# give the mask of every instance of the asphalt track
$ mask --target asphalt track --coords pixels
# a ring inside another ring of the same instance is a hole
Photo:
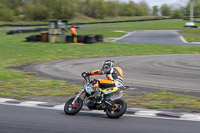
[[[170,119],[160,119],[141,117],[123,116],[119,119],[109,119],[106,115],[101,113],[97,113],[81,112],[74,116],[65,115],[63,111],[37,108],[26,107],[22,107],[10,105],[0,105],[0,133],[95,133],[103,133],[101,132],[110,133],[198,133],[200,130],[199,122],[189,121]]]
[[[190,43],[186,42],[182,36],[176,31],[178,30],[146,30],[144,31],[135,31],[128,34],[120,38],[113,41],[114,42],[128,43],[145,44],[162,44],[179,45],[185,45],[196,46],[200,46],[200,43]]]
[[[125,84],[130,86],[133,88],[138,87],[142,87],[159,89],[163,89],[194,92],[200,92],[200,54],[174,54],[172,55],[148,55],[132,56],[112,57],[96,58],[80,59],[68,60],[64,60],[49,62],[44,63],[32,66],[28,66],[24,68],[27,71],[33,71],[38,72],[38,74],[49,78],[53,78],[65,80],[70,81],[76,84],[82,84],[82,80],[81,73],[85,71],[89,71],[97,69],[101,69],[102,61],[109,59],[116,61],[116,66],[122,67],[124,74],[124,78]],[[106,78],[103,76],[94,76],[94,78]]]

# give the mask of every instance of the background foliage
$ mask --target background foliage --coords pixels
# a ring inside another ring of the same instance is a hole
[[[180,18],[184,16],[190,16],[190,1],[185,7],[177,8],[172,8],[169,4],[164,4],[160,7],[157,6],[149,7],[147,3],[144,1],[137,3],[133,1],[125,2],[120,2],[117,0],[0,0],[0,21],[13,21],[20,20],[37,21],[41,21],[49,19],[72,19],[76,17],[92,18],[99,19],[103,19],[106,17],[130,16],[151,16],[149,15],[158,16],[171,16],[176,18]],[[195,4],[194,5],[194,16],[200,16],[200,0],[194,0]]]

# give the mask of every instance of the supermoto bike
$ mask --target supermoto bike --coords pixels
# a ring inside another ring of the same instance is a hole
[[[123,90],[127,88],[128,88],[128,86],[118,87],[108,88],[102,89],[104,88],[99,88],[100,91],[98,96],[94,96],[95,90],[95,89],[93,86],[93,84],[95,80],[91,80],[89,75],[85,74],[87,73],[82,73],[82,77],[84,78],[82,91],[75,93],[76,96],[72,98],[67,101],[64,107],[64,112],[68,115],[74,115],[79,112],[82,108],[83,104],[84,104],[91,110],[104,110],[104,111],[109,118],[118,118],[120,117],[126,112],[127,106],[126,102],[122,99],[120,99],[123,95]]]

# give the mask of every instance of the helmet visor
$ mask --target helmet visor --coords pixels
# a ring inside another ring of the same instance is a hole
[[[111,64],[109,63],[105,63],[104,62],[103,67],[102,69],[105,73],[110,72],[111,68]]]

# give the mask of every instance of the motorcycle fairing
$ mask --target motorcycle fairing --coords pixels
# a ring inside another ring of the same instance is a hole
[[[100,91],[101,91],[105,94],[110,94],[115,92],[118,91],[119,88],[117,87],[112,88],[102,89],[100,87]]]
[[[94,90],[94,89],[93,85],[87,85],[89,86],[85,85],[84,88],[84,89],[87,93],[91,95]]]

